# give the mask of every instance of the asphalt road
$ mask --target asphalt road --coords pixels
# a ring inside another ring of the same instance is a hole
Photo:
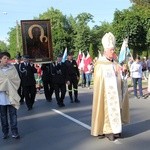
[[[150,146],[150,97],[147,99],[133,99],[133,94],[134,93],[130,92],[130,109],[131,123],[123,127],[123,138],[115,141],[111,142],[107,139],[99,139],[90,135],[91,113],[92,103],[93,89],[83,88],[79,87],[79,98],[81,103],[78,104],[74,103],[70,103],[69,99],[68,94],[66,94],[65,105],[67,105],[63,108],[59,108],[56,103],[54,95],[52,102],[46,102],[44,94],[37,94],[36,99],[33,110],[27,111],[26,104],[22,105],[18,111],[18,125],[21,138],[18,140],[11,138],[11,132],[9,138],[5,140],[0,138],[0,150],[111,150],[144,150],[148,150]],[[2,132],[0,132],[0,136],[2,136]]]

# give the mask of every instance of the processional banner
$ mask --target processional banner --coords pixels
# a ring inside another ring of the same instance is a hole
[[[53,59],[52,38],[51,33],[51,31],[50,20],[21,20],[21,29],[22,33],[23,49],[23,54],[25,55],[29,55],[30,59],[34,62],[42,62],[49,61]]]

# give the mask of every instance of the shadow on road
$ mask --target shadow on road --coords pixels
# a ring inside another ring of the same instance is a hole
[[[129,125],[123,127],[123,137],[126,138],[132,137],[147,131],[150,130],[150,120],[147,120],[133,124]]]

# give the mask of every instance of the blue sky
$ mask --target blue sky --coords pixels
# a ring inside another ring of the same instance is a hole
[[[100,22],[103,21],[111,22],[113,18],[114,11],[117,9],[119,10],[128,9],[131,5],[130,0],[101,0],[103,1],[97,0],[1,0],[0,5],[0,40],[6,41],[8,36],[7,35],[7,34],[10,30],[10,28],[15,26],[17,19],[19,23],[21,19],[22,20],[32,20],[34,16],[35,17],[38,16],[44,12],[46,12],[48,8],[52,7],[59,10],[65,15],[70,16],[70,14],[74,16],[74,17],[78,15],[79,13],[86,12],[91,14],[95,17],[93,18],[95,22],[93,25],[95,24],[100,25]]]

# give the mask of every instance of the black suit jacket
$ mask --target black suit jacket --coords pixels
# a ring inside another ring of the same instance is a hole
[[[19,66],[20,77],[21,79],[22,86],[32,86],[36,84],[35,77],[34,78],[34,73],[38,72],[37,71],[35,67],[29,63],[27,67],[24,63],[21,63]]]
[[[53,63],[52,68],[52,73],[53,77],[52,75],[53,83],[56,84],[65,84],[66,82],[66,81],[70,80],[68,78],[68,74],[67,69],[65,63],[61,63],[59,64]]]
[[[45,81],[52,81],[52,63],[48,63],[46,64],[42,64],[41,68],[42,72],[42,80]]]
[[[69,79],[71,80],[78,79],[76,78],[81,76],[80,75],[79,71],[78,66],[75,60],[69,61],[70,60],[66,60],[65,62],[66,68],[67,66],[67,70],[69,77]]]
[[[15,63],[14,65],[19,75],[20,78],[20,74],[19,67],[20,63]]]

